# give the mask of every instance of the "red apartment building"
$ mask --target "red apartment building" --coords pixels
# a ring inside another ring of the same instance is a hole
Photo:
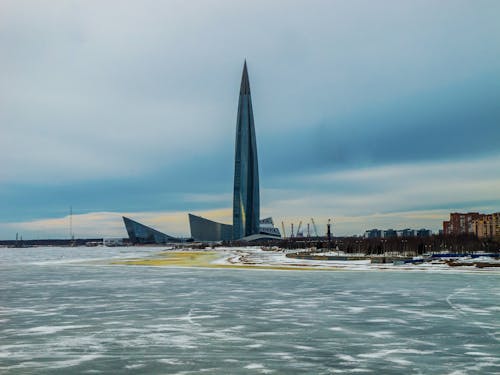
[[[479,238],[490,238],[495,237],[500,238],[500,213],[482,214],[475,212],[469,213],[450,213],[450,221],[443,221],[443,235],[450,235],[473,234]]]
[[[473,234],[473,221],[482,217],[483,215],[477,212],[471,212],[469,213],[450,213],[450,221],[443,221],[443,234],[448,235]]]

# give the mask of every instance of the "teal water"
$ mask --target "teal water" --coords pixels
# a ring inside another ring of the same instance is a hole
[[[187,374],[204,372],[210,374],[256,374],[260,373],[293,374],[370,373],[383,374],[500,374],[500,275],[496,273],[473,274],[463,273],[356,271],[329,272],[154,268],[137,266],[106,266],[94,263],[94,259],[130,256],[152,251],[148,249],[0,249],[0,373],[144,373]]]

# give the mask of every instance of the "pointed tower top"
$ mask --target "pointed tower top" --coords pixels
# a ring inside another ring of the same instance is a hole
[[[241,83],[240,90],[240,96],[241,94],[245,95],[249,95],[250,93],[250,86],[249,81],[247,67],[246,60],[245,58],[243,70]]]

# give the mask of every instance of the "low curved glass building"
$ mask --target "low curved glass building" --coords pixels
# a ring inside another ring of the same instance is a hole
[[[189,221],[191,233],[192,238],[197,241],[228,241],[232,240],[232,226],[227,224],[220,223],[198,216],[189,213]]]
[[[193,214],[189,214],[189,219],[191,234],[192,238],[196,241],[218,242],[219,241],[229,241],[233,239],[233,226],[213,221]],[[281,235],[279,229],[275,227],[272,218],[261,219],[259,223],[259,230],[257,233],[241,238],[244,240],[272,239],[281,238]]]
[[[122,217],[130,240],[134,244],[160,244],[176,242],[181,242],[181,240],[158,231],[152,228],[135,221],[126,217]]]

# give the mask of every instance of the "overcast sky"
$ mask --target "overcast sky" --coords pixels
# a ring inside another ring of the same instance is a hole
[[[258,147],[262,213],[288,225],[314,217],[319,224],[334,217],[334,234],[360,234],[369,228],[439,228],[451,211],[500,211],[500,1],[211,1],[43,1],[1,0],[0,9],[0,239],[14,239],[17,231],[25,238],[69,237],[69,207],[73,207],[74,232],[77,237],[126,236],[120,215],[126,215],[173,235],[189,235],[187,211],[231,223],[234,144],[239,84],[244,58],[248,61]]]

